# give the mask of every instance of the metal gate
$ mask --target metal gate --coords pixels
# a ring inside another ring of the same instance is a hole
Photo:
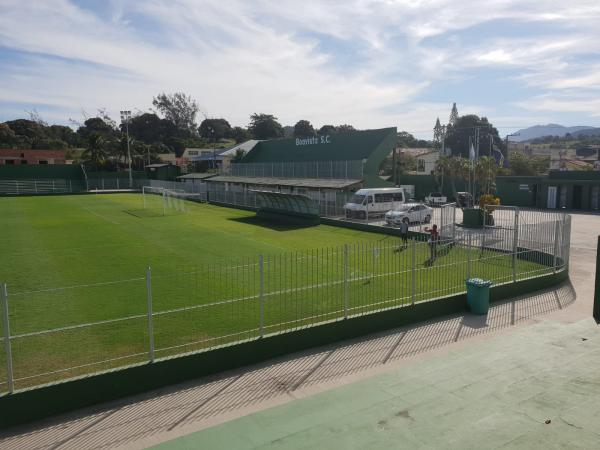
[[[442,240],[455,240],[456,236],[456,203],[449,203],[441,206],[440,209],[440,236]]]

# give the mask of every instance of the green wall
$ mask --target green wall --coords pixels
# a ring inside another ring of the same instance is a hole
[[[0,179],[18,180],[25,179],[84,179],[84,175],[82,169],[79,165],[13,165],[9,166],[3,164],[0,168]]]
[[[0,428],[33,421],[79,408],[136,394],[180,382],[225,371],[268,360],[280,356],[339,341],[412,324],[446,315],[463,313],[466,309],[466,294],[461,294],[391,309],[375,313],[327,323],[291,332],[266,336],[255,340],[179,357],[170,358],[120,369],[0,396]],[[564,271],[555,274],[491,287],[490,301],[495,302],[559,284],[568,278],[568,273]]]
[[[96,171],[92,172],[87,170],[88,179],[118,179],[128,179],[129,175],[129,171]],[[146,178],[146,173],[143,171],[132,171],[132,178],[138,179],[142,179]]]

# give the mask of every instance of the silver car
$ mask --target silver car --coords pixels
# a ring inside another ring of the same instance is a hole
[[[393,226],[399,226],[402,222],[409,223],[429,223],[433,216],[433,209],[425,205],[418,203],[408,203],[410,204],[405,204],[394,210],[389,211],[385,214],[385,218],[388,225]]]

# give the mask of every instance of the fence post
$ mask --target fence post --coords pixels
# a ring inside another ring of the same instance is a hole
[[[4,345],[6,361],[7,378],[8,392],[12,394],[14,391],[13,368],[12,363],[12,355],[10,338],[9,315],[7,286],[5,282],[0,285],[0,298],[2,305],[3,324],[4,334]]]
[[[467,246],[467,280],[471,278],[471,254],[472,240],[472,236],[471,232],[468,233]]]
[[[518,233],[519,221],[519,209],[517,208],[515,212],[514,225],[514,231],[512,251],[513,253],[512,258],[512,262],[513,282],[517,282],[516,271],[518,247],[518,239],[519,231]]]
[[[37,180],[34,180],[34,187],[36,195],[38,193],[37,184]]]
[[[73,180],[69,179],[69,191],[70,193],[74,192],[72,190],[72,181]]]
[[[260,337],[263,337],[264,333],[264,258],[262,254],[259,257],[259,263],[260,285],[259,296],[260,308],[260,312],[259,327]]]
[[[52,191],[54,194],[55,190],[55,181],[53,178],[52,183]]]
[[[412,305],[414,305],[416,296],[416,241],[413,236],[413,239],[411,240],[412,244],[412,257],[411,278],[412,278],[411,283],[412,284],[411,289],[411,299]]]
[[[119,180],[118,176],[116,180],[117,190],[119,190]]]
[[[595,285],[594,297],[593,310],[593,316],[597,323],[600,323],[600,236],[598,236],[598,244],[596,256],[596,262]]]
[[[344,286],[343,284],[344,290],[343,294],[344,296],[344,319],[348,319],[349,301],[349,279],[348,281],[349,275],[349,259],[348,244],[344,244],[344,248],[343,252],[344,258]]]
[[[557,269],[557,261],[559,245],[560,229],[560,223],[558,219],[557,219],[555,223],[554,247],[553,254],[553,272],[556,273]]]
[[[146,274],[147,300],[147,312],[149,348],[149,361],[154,363],[155,355],[154,357],[155,347],[154,342],[153,319],[153,305],[152,294],[151,271],[151,267],[147,267]]]

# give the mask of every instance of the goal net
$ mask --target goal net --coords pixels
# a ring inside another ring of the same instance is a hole
[[[142,189],[143,203],[143,210],[150,212],[155,212],[161,215],[166,215],[176,213],[183,213],[187,212],[185,200],[192,200],[197,194],[188,193],[182,190],[170,189],[148,186],[144,186]]]

